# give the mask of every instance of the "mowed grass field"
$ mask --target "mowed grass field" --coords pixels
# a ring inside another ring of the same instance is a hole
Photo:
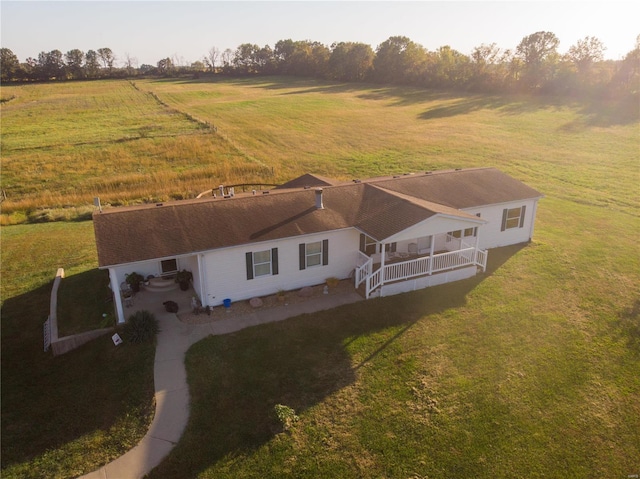
[[[262,179],[282,181],[307,171],[342,178],[456,167],[495,166],[545,193],[539,206],[534,241],[525,247],[490,252],[490,273],[463,282],[364,303],[203,341],[191,349],[186,360],[192,397],[191,419],[182,441],[150,477],[438,477],[623,477],[640,473],[640,314],[639,123],[617,118],[615,105],[590,105],[517,98],[456,95],[411,89],[272,78],[246,80],[99,82],[11,87],[16,98],[2,105],[4,216],[30,215],[40,207],[80,206],[96,195],[114,204],[190,194],[219,184]],[[54,360],[40,352],[42,323],[47,313],[50,282],[58,265],[68,268],[71,276],[91,275],[96,264],[91,223],[56,223],[2,227],[2,477],[72,477],[114,457],[143,434],[152,403],[144,371],[152,381],[150,353],[132,349],[114,353],[107,340]],[[37,122],[18,110],[42,111],[49,98],[69,89],[70,110],[62,102],[54,114],[68,118],[85,91],[104,99],[105,108],[76,116],[76,123],[53,122],[42,143],[20,136],[19,122]],[[90,132],[101,116],[106,126],[109,112],[125,117],[119,98],[146,104],[150,115],[131,113],[129,129],[117,125]],[[289,432],[280,432],[272,408],[279,403],[293,407],[300,418]],[[94,171],[93,150],[108,158],[120,181]],[[19,165],[38,158],[46,176],[26,174]],[[85,139],[60,147],[74,128]],[[58,173],[74,170],[78,176],[56,184]],[[60,411],[77,412],[64,415],[64,428],[56,418]],[[52,184],[47,194],[38,184]],[[101,442],[113,435],[108,447]]]

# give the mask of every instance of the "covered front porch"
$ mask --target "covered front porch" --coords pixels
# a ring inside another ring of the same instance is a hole
[[[425,278],[421,281],[416,281],[403,287],[387,288],[388,295],[463,279],[474,275],[479,266],[485,272],[488,252],[478,248],[477,226],[448,232],[417,237],[408,240],[389,242],[382,241],[376,242],[370,238],[364,237],[364,249],[361,241],[361,248],[359,252],[355,272],[355,288],[363,286],[365,298],[369,298],[384,293],[384,286],[400,282]]]

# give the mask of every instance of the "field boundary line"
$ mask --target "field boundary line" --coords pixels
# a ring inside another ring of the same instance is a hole
[[[271,168],[270,166],[246,152],[233,140],[223,132],[221,132],[217,125],[205,120],[202,120],[189,113],[182,111],[175,107],[167,103],[158,96],[155,92],[142,90],[134,81],[128,80],[131,86],[136,90],[150,96],[160,105],[170,110],[183,116],[189,120],[198,124],[204,129],[206,129],[212,133],[217,135],[226,142],[242,156],[246,159],[265,168]]]

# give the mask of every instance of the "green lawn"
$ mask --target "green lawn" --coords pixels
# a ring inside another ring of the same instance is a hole
[[[47,317],[52,283],[58,267],[64,267],[68,278],[63,280],[59,293],[64,299],[67,289],[84,296],[79,301],[77,297],[69,308],[59,308],[61,333],[88,329],[102,320],[101,315],[109,305],[103,302],[91,312],[91,290],[103,300],[104,289],[103,274],[97,268],[92,222],[74,222],[2,227],[2,312],[1,316],[2,358],[1,364],[2,374],[1,404],[2,418],[2,478],[69,478],[88,472],[119,456],[135,445],[146,433],[153,414],[153,344],[113,346],[110,336],[105,336],[63,356],[55,357],[43,351],[43,324]],[[83,316],[88,309],[94,318]],[[85,284],[77,284],[77,277]]]
[[[385,299],[374,300],[200,342],[188,352],[187,367],[193,401],[190,421],[182,442],[150,477],[329,477],[342,478],[559,477],[623,477],[640,471],[640,320],[638,312],[640,257],[637,245],[638,218],[550,197],[541,204],[535,240],[528,246],[491,251],[489,274],[470,280]],[[279,433],[273,409],[276,403],[292,406],[301,418],[289,433]]]
[[[307,171],[342,178],[456,167],[495,166],[540,190],[546,197],[540,202],[534,240],[529,246],[490,252],[491,272],[468,281],[346,307],[202,341],[188,352],[187,363],[192,398],[191,418],[183,440],[150,477],[506,477],[623,477],[640,472],[640,216],[639,123],[616,115],[616,108],[509,97],[486,97],[377,86],[271,78],[217,81],[153,80],[74,83],[10,87],[16,98],[2,105],[3,186],[9,197],[3,204],[3,222],[71,217],[96,195],[113,204],[186,196],[221,183],[258,179],[272,167],[278,182]],[[67,331],[74,332],[101,321],[105,304],[90,221],[2,227],[2,477],[76,477],[121,454],[145,434],[153,408],[153,347],[114,347],[107,336],[58,359],[42,352],[42,324],[48,313],[51,282],[58,267],[65,267],[68,281],[62,295],[84,294],[80,313],[69,300]],[[279,430],[273,407],[280,403],[294,408],[300,419],[288,433]],[[36,135],[40,116],[59,119]],[[71,135],[70,117],[77,118],[78,137]],[[209,122],[217,131],[201,128]]]

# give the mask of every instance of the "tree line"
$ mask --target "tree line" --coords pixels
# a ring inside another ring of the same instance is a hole
[[[161,59],[154,65],[138,65],[136,60],[127,54],[118,68],[115,56],[109,47],[85,52],[75,49],[64,54],[58,50],[40,53],[37,58],[28,58],[22,63],[9,48],[1,48],[1,82],[45,81],[108,78],[126,78],[138,76],[168,76],[213,74],[243,76],[252,75],[288,75],[351,82],[362,81],[443,89],[454,89],[489,93],[502,92],[530,92],[577,96],[587,95],[604,97],[639,96],[640,74],[640,34],[634,48],[621,60],[604,60],[605,45],[596,37],[586,37],[578,41],[563,55],[558,52],[559,40],[554,33],[542,31],[524,37],[514,50],[503,50],[494,43],[479,45],[468,56],[446,45],[432,51],[404,36],[391,36],[374,50],[370,45],[356,42],[339,42],[329,46],[313,41],[279,40],[274,47],[243,43],[234,50],[211,48],[202,59],[187,65],[183,60],[174,56]]]

